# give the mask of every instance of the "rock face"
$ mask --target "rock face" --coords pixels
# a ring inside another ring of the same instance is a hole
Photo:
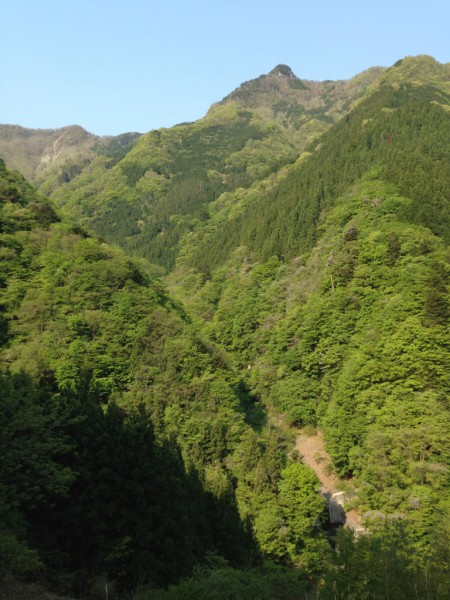
[[[346,521],[346,515],[344,505],[344,492],[338,492],[327,496],[329,512],[329,519],[331,524],[344,524]]]
[[[296,78],[296,77],[292,70],[289,66],[283,64],[279,64],[271,71],[270,71],[269,75],[273,75],[273,74],[281,76],[285,76],[291,78]]]
[[[0,157],[4,159],[8,168],[19,170],[28,179],[33,180],[48,169],[53,166],[73,158],[81,153],[92,153],[92,148],[100,138],[75,125],[57,129],[30,129],[21,127],[17,125],[0,125]]]
[[[355,492],[343,492],[339,492],[324,494],[328,502],[329,518],[331,524],[340,524],[353,531],[357,535],[365,533],[366,529],[360,525],[360,515],[354,511],[346,511],[345,506],[355,496]]]
[[[99,154],[111,155],[111,148],[115,149],[129,144],[141,134],[134,133],[124,134],[118,136],[99,137],[77,125],[73,125],[57,129],[30,129],[15,125],[0,125],[0,156],[8,168],[20,171],[26,178],[33,182],[43,178],[52,170],[62,165],[73,164],[79,164],[83,167]]]

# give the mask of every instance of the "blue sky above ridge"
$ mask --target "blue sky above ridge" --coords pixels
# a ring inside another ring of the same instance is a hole
[[[388,66],[407,55],[430,54],[442,63],[450,61],[450,4],[447,0],[398,2],[382,0],[376,3],[287,0],[278,1],[230,0],[218,2],[169,0],[163,3],[150,0],[79,0],[72,2],[57,0],[0,0],[0,58],[2,89],[0,96],[0,122],[38,128],[54,128],[76,123],[97,134],[116,134],[128,131],[146,131],[200,118],[213,102],[220,100],[242,82],[268,72],[278,63],[288,64],[300,78],[320,80],[348,78],[371,66]]]

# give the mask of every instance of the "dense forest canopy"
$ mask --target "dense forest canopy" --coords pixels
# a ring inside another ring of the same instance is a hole
[[[346,82],[311,82],[298,79],[285,64],[241,86],[195,123],[105,141],[71,130],[66,162],[48,167],[33,178],[34,187],[0,160],[0,580],[42,581],[48,588],[77,597],[196,598],[450,598],[450,349],[449,336],[450,300],[450,81],[448,68],[427,57],[408,58],[388,70],[372,69]],[[293,449],[297,431],[311,432],[323,431],[334,472],[352,494],[352,506],[361,516],[367,533],[356,538],[347,528],[331,536],[318,478]],[[43,142],[34,140],[34,162]]]

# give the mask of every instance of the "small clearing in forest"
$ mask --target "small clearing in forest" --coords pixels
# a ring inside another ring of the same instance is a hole
[[[329,496],[343,490],[342,489],[341,481],[333,471],[331,459],[325,448],[325,444],[323,435],[321,431],[316,431],[313,435],[308,435],[305,431],[301,431],[296,437],[296,442],[295,447],[299,453],[303,463],[315,472],[321,484],[321,494]],[[362,528],[360,514],[354,509],[346,511],[346,524],[350,529],[357,530]]]

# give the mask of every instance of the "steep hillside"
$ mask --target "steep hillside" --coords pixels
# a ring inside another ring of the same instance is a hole
[[[300,144],[305,138],[306,125],[314,123],[316,127],[321,123],[324,130],[327,123],[331,124],[340,119],[359,98],[364,96],[367,87],[381,76],[385,69],[380,67],[373,67],[348,80],[326,81],[321,82],[299,79],[287,65],[278,65],[268,74],[244,83],[224,99],[222,103],[233,101],[253,110],[270,119],[274,119],[279,123],[293,132],[293,136]]]
[[[182,252],[185,257],[191,253],[190,264],[208,273],[227,258],[233,249],[244,245],[262,259],[275,255],[284,260],[311,249],[317,238],[317,228],[322,210],[333,206],[340,195],[354,182],[371,169],[378,169],[382,180],[397,183],[403,193],[411,198],[410,219],[428,225],[432,230],[448,239],[449,119],[448,67],[426,58],[408,59],[391,69],[373,85],[366,97],[349,113],[320,138],[320,144],[313,143],[294,165],[276,181],[272,180],[255,186],[248,191],[222,197],[210,209],[210,221],[195,232],[195,238],[186,241]],[[409,65],[416,65],[411,79]],[[423,76],[417,81],[417,69]],[[433,68],[429,77],[430,61]]]
[[[104,137],[95,136],[78,126],[70,126],[58,129],[29,129],[14,125],[0,125],[0,156],[9,168],[18,170],[39,188],[45,181],[43,192],[47,193],[53,189],[71,180],[74,176],[79,174],[98,154],[110,157],[125,152],[140,135],[136,133],[126,133],[118,136]]]
[[[6,459],[0,463],[0,577],[40,577],[56,589],[87,597],[100,584],[102,598],[112,584],[127,597],[143,582],[136,599],[243,598],[400,599],[423,598],[448,599],[450,587],[450,403],[450,196],[450,69],[428,57],[408,57],[387,70],[373,69],[348,82],[318,83],[299,80],[285,64],[236,90],[198,122],[146,133],[128,149],[114,145],[64,182],[49,176],[39,188],[54,190],[50,201],[0,161],[0,452]],[[350,499],[371,534],[355,538],[342,530],[329,545],[323,527],[326,517],[317,478],[289,448],[298,427],[304,435],[319,427],[343,489],[357,490]],[[112,245],[111,240],[172,270],[162,281],[161,269]],[[103,240],[89,234],[82,224],[102,234]]]
[[[449,439],[450,348],[447,340],[450,315],[450,196],[450,120],[447,66],[423,57],[403,61],[387,72],[347,116],[329,129],[301,160],[276,176],[245,191],[225,195],[210,206],[210,220],[185,240],[174,272],[169,277],[171,291],[182,300],[208,336],[228,353],[253,396],[297,426],[322,428],[338,475],[355,478],[359,508],[371,530],[386,522],[402,531],[408,540],[410,559],[423,566],[431,555],[442,566],[448,563],[450,509],[448,498],[450,468]],[[445,567],[439,580],[448,582]]]
[[[79,226],[60,218],[48,200],[36,193],[19,174],[8,171],[0,161],[0,326],[0,452],[3,458],[0,467],[0,577],[33,577],[42,572],[53,587],[84,597],[99,578],[105,577],[122,591],[134,589],[137,583],[150,582],[159,587],[190,574],[194,566],[211,556],[230,567],[259,565],[262,553],[273,554],[264,530],[254,532],[248,523],[260,513],[259,494],[274,507],[279,503],[286,542],[276,553],[288,562],[301,560],[310,571],[317,564],[327,545],[316,521],[322,518],[323,502],[316,494],[318,481],[301,463],[286,463],[286,442],[276,427],[265,427],[264,410],[249,397],[247,389],[223,352],[192,325],[188,316],[169,296],[160,280],[145,262],[132,262],[122,251],[88,236]],[[290,496],[301,481],[304,503],[302,529],[296,529]],[[234,492],[240,480],[242,493],[238,503]],[[304,570],[294,580],[304,579]]]
[[[76,213],[85,225],[109,241],[118,243],[129,252],[146,258],[168,269],[172,268],[179,251],[180,239],[208,217],[208,206],[223,193],[245,188],[277,171],[280,167],[293,162],[305,146],[325,131],[348,110],[382,71],[378,69],[372,69],[346,82],[304,82],[297,78],[288,67],[282,65],[255,81],[244,84],[221,102],[213,106],[205,117],[194,123],[151,132],[142,137],[128,154],[114,164],[105,158],[94,161],[85,167],[80,174],[56,189],[43,182],[40,190],[52,193],[52,197],[61,205]]]
[[[99,138],[77,126],[70,126],[54,130],[46,129],[36,130],[24,128],[17,125],[0,125],[0,155],[10,169],[17,169],[30,180],[33,180],[50,169],[56,164],[60,164],[79,155],[88,154]]]

